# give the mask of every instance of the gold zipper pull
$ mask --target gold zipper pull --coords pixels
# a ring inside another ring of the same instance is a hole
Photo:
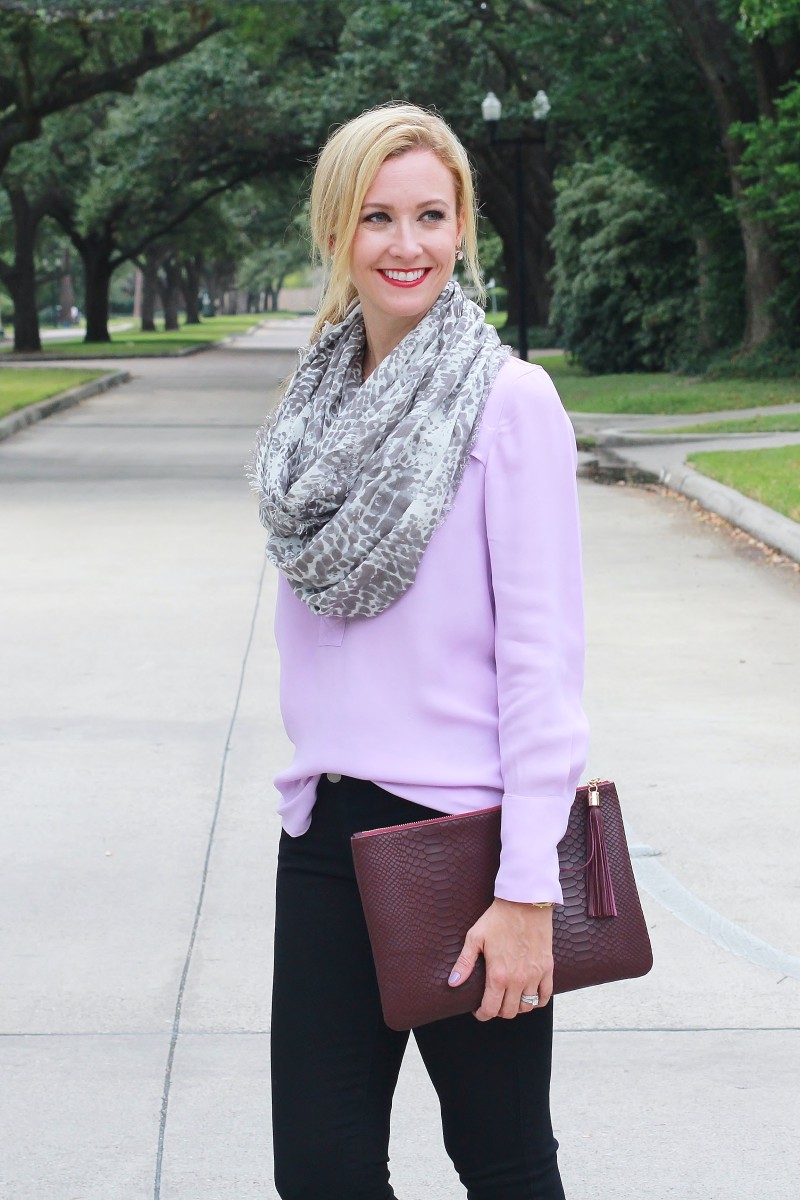
[[[599,778],[589,780],[588,787],[588,807],[600,807],[600,802],[599,783],[601,782]]]

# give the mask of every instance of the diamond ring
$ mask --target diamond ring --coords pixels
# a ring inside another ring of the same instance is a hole
[[[523,993],[521,996],[521,1003],[528,1004],[534,1007],[539,1004],[539,994],[529,995]]]

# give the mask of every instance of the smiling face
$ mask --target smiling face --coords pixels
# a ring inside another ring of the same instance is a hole
[[[418,149],[384,161],[364,199],[351,251],[350,274],[362,305],[369,347],[378,362],[418,323],[439,296],[452,274],[456,250],[463,233],[463,218],[456,212],[456,195],[453,174],[431,150]]]

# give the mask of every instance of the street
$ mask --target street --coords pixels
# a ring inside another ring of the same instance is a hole
[[[132,382],[31,427],[0,445],[2,512],[2,839],[0,843],[0,1068],[0,1196],[11,1200],[272,1200],[268,1079],[271,906],[277,822],[271,778],[290,753],[277,710],[278,665],[271,632],[275,577],[243,472],[258,427],[308,330],[308,322],[270,322],[264,331],[191,358],[131,361]],[[757,552],[682,502],[654,490],[581,482],[588,627],[587,704],[593,732],[589,771],[617,781],[654,948],[656,967],[647,978],[557,998],[553,1109],[568,1200],[794,1200],[800,1156],[797,1080],[800,1067],[800,802],[800,573]],[[456,1200],[464,1196],[441,1146],[436,1101],[412,1045],[397,1094],[392,1153],[393,1184],[400,1200]]]

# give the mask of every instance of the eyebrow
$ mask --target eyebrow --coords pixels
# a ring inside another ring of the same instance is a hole
[[[450,206],[446,200],[436,198],[425,201],[417,206],[420,210],[434,206],[449,208]],[[362,209],[367,208],[390,209],[395,206],[389,203],[377,202],[366,202],[362,205]]]

